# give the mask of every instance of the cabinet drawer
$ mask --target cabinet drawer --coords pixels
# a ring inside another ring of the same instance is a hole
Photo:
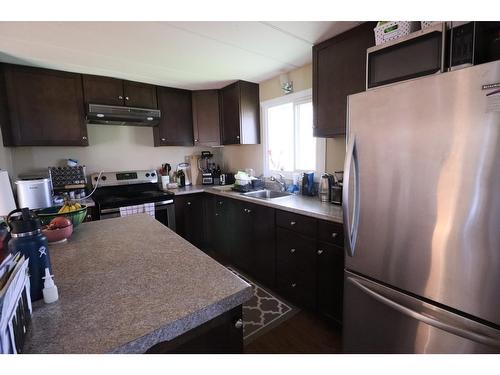
[[[288,272],[292,272],[293,270],[308,271],[314,268],[315,251],[316,249],[314,240],[288,230],[277,228],[277,259],[279,271]]]
[[[300,233],[307,236],[316,237],[316,219],[284,211],[277,211],[276,216],[276,220],[277,226],[293,230],[295,232]]]
[[[316,292],[315,280],[312,274],[297,272],[290,273],[277,275],[277,287],[279,292],[288,300],[302,307],[313,309],[315,308]]]
[[[337,245],[338,246],[344,246],[344,236],[343,225],[338,223],[329,222],[320,220],[318,223],[318,240],[321,241]]]

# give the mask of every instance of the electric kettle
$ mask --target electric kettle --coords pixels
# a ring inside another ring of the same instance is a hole
[[[319,188],[318,195],[321,202],[327,202],[329,201],[330,187],[330,176],[326,173],[321,176],[321,178],[319,184]]]

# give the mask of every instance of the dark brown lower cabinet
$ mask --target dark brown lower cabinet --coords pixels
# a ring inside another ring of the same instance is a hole
[[[202,248],[204,244],[203,219],[203,196],[199,194],[191,194],[193,195],[177,196],[175,199],[176,232],[188,241],[197,247]]]
[[[243,354],[243,348],[242,309],[241,305],[191,330],[172,340],[156,344],[147,351],[146,354]]]
[[[259,205],[254,205],[253,226],[253,268],[250,275],[266,286],[273,288],[275,284],[276,252],[275,248],[276,244],[275,235],[275,209]]]
[[[253,244],[254,240],[253,227],[255,212],[255,205],[250,203],[239,201],[234,201],[233,244],[231,250],[231,261],[240,269],[251,274],[254,266],[254,257],[253,259],[254,248]]]
[[[343,228],[342,224],[325,221],[256,204],[211,194],[207,194],[204,201],[205,213],[205,242],[215,258],[226,264],[233,265],[257,282],[275,291],[294,304],[318,312],[340,324],[342,320],[343,275],[344,271]],[[176,209],[180,202],[176,201]]]
[[[322,242],[318,242],[317,252],[317,305],[318,311],[328,317],[333,319],[338,322],[342,322],[342,313],[344,261],[344,248],[331,244]]]
[[[277,290],[286,298],[298,305],[312,309],[315,309],[316,299],[316,243],[314,238],[307,237],[292,231],[278,227],[276,230],[277,246],[277,256],[276,269],[277,277]]]

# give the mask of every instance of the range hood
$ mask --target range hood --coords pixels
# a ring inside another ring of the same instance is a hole
[[[140,126],[150,127],[158,125],[161,115],[160,110],[154,109],[119,106],[114,106],[94,104],[88,104],[86,119],[89,124],[117,125]]]

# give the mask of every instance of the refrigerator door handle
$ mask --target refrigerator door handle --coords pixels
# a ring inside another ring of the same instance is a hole
[[[342,196],[343,211],[344,229],[346,241],[346,249],[347,253],[350,257],[354,256],[355,247],[358,233],[360,192],[359,179],[359,172],[357,152],[356,141],[356,136],[351,133],[347,149],[346,158],[345,160]],[[354,174],[354,192],[355,196],[352,223],[351,223],[349,214],[350,210],[349,202],[350,186],[350,179],[353,172]],[[354,171],[351,167],[354,163]]]
[[[489,346],[500,348],[500,333],[499,331],[456,314],[445,310],[402,293],[380,285],[375,284],[367,280],[348,276],[346,280],[373,298],[397,311],[410,317],[455,335]]]

